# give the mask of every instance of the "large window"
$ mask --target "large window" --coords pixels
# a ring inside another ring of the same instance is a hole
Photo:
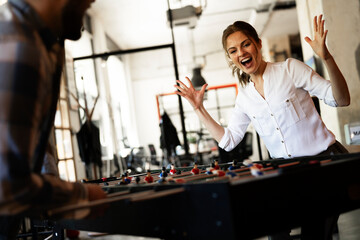
[[[69,107],[67,99],[66,85],[63,74],[62,80],[61,78],[60,97],[57,106],[54,125],[55,125],[55,131],[56,143],[58,159],[59,159],[58,166],[60,178],[69,181],[76,181],[76,174],[74,164],[73,149],[72,144],[71,131],[69,117]]]

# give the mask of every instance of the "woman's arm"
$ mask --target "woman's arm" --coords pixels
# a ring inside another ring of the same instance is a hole
[[[328,30],[324,30],[324,20],[322,20],[322,15],[320,15],[318,19],[316,15],[314,18],[314,40],[312,40],[308,37],[305,38],[305,40],[312,48],[315,53],[322,59],[325,64],[329,74],[333,95],[339,107],[340,106],[348,106],[350,103],[350,96],[347,84],[344,77],[341,72],[336,63],[333,57],[328,50],[325,43]]]
[[[175,93],[187,99],[194,109],[195,112],[201,121],[208,130],[213,138],[219,143],[225,132],[223,127],[214,120],[206,110],[203,104],[203,99],[205,91],[207,84],[203,85],[200,91],[195,90],[189,78],[186,77],[189,83],[189,87],[179,80],[177,80],[179,85],[173,85],[179,90]]]

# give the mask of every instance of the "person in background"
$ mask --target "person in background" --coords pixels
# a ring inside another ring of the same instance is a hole
[[[350,96],[346,82],[333,57],[330,53],[325,43],[328,31],[324,27],[323,15],[314,17],[314,40],[306,36],[305,41],[311,46],[313,50],[323,61],[328,71],[330,79],[326,80],[319,75],[304,63],[294,59],[290,58],[283,62],[273,63],[264,61],[261,52],[262,42],[254,28],[246,22],[238,21],[227,27],[223,33],[222,42],[229,65],[232,69],[232,73],[239,79],[240,85],[233,112],[227,127],[223,127],[216,122],[206,110],[203,104],[204,94],[207,84],[203,85],[200,91],[195,90],[188,77],[189,86],[178,79],[175,87],[179,91],[175,92],[189,101],[197,115],[213,137],[219,143],[219,147],[229,151],[236,147],[244,137],[247,127],[251,122],[264,142],[272,158],[287,158],[328,154],[346,153],[347,151],[335,138],[334,134],[325,126],[313,103],[311,95],[321,99],[328,105],[335,107],[349,106],[350,102]],[[336,225],[337,216],[320,227],[316,224],[308,231],[306,227],[302,228],[302,234],[313,239],[331,239],[332,228]],[[268,237],[272,239],[291,239],[287,232],[276,236]],[[313,223],[319,223],[318,219],[309,219],[309,227]]]
[[[41,174],[41,170],[51,129],[53,125],[59,93],[60,79],[64,61],[64,39],[76,40],[80,38],[83,18],[86,11],[95,0],[7,0],[9,1],[0,7],[0,169],[0,239],[15,239],[21,217],[26,216],[32,216],[47,212],[50,209],[72,204],[78,204],[107,197],[100,186],[90,184],[72,183],[60,180],[55,174]],[[59,217],[81,218],[88,216],[94,216],[105,209],[98,208],[94,210],[75,211]]]

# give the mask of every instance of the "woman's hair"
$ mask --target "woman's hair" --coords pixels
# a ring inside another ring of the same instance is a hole
[[[223,48],[224,48],[227,59],[229,66],[232,70],[232,72],[233,76],[237,76],[241,85],[244,86],[250,81],[250,76],[244,72],[240,72],[242,71],[231,61],[227,51],[226,41],[229,36],[233,33],[237,32],[241,32],[251,39],[253,39],[256,43],[260,43],[260,40],[258,35],[255,29],[249,23],[242,21],[237,21],[227,27],[223,32],[222,41]]]

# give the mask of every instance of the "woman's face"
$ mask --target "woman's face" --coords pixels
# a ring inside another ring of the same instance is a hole
[[[250,75],[252,74],[256,74],[262,61],[261,51],[261,40],[258,44],[251,38],[239,31],[231,34],[227,37],[226,42],[226,47],[227,53],[229,57],[236,66],[244,72]]]

